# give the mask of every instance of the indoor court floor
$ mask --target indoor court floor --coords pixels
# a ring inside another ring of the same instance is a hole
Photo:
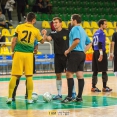
[[[117,79],[113,74],[112,72],[108,72],[109,79],[108,82],[108,86],[113,89],[113,91],[109,93],[105,93],[101,92],[97,93],[91,92],[91,80],[92,72],[86,72],[84,73],[85,85],[83,95],[83,102],[77,103],[79,102],[72,102],[64,104],[61,103],[61,100],[52,101],[48,103],[44,102],[42,96],[45,92],[49,92],[53,95],[57,94],[56,85],[55,74],[38,74],[34,75],[33,79],[34,81],[34,91],[32,92],[36,92],[39,96],[38,98],[39,98],[37,102],[33,104],[27,104],[25,98],[24,99],[25,93],[25,80],[24,76],[22,76],[17,92],[17,94],[16,101],[11,104],[6,104],[6,101],[8,93],[8,85],[10,78],[10,76],[6,76],[2,75],[0,77],[0,117],[117,117]],[[66,78],[64,73],[62,76],[62,88],[63,100],[67,93],[67,83]],[[101,74],[99,74],[97,87],[102,90],[102,81]],[[78,92],[77,89],[77,80],[75,76],[74,75],[75,81],[76,92]]]

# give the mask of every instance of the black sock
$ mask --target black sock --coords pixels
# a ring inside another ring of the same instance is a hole
[[[106,88],[106,83],[108,82],[103,82],[103,88]]]
[[[93,86],[91,87],[96,88],[96,85],[94,84],[91,85]]]
[[[69,78],[67,79],[68,89],[68,97],[72,97],[72,89],[73,91],[74,82],[73,78]]]
[[[82,94],[84,86],[84,79],[78,79],[78,87],[79,91],[78,94],[78,98],[82,98]]]

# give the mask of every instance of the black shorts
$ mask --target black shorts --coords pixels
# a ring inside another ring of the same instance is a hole
[[[109,70],[108,69],[108,64],[107,55],[105,51],[103,51],[103,58],[101,62],[98,61],[99,55],[100,55],[99,51],[94,51],[93,55],[92,64],[92,71],[97,72],[101,72]]]
[[[68,57],[67,66],[67,71],[73,72],[82,71],[83,71],[84,67],[85,57],[85,53],[83,52],[78,51],[74,51],[70,53]]]
[[[55,73],[61,73],[65,70],[66,70],[67,57],[63,54],[55,54],[54,64],[55,62],[54,66],[55,64]]]
[[[116,72],[117,70],[117,55],[115,56],[114,54],[114,72]]]

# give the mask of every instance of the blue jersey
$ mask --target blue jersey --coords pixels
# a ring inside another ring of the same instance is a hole
[[[106,50],[105,47],[105,43],[106,39],[105,34],[103,31],[104,30],[98,29],[95,33],[93,37],[93,42],[94,50],[99,50],[98,43],[101,42],[102,44],[102,50],[105,51]]]
[[[71,46],[73,42],[76,38],[80,40],[80,42],[78,44],[73,50],[78,51],[84,51],[85,50],[85,46],[89,44],[90,43],[91,43],[90,39],[89,38],[84,30],[81,26],[74,26],[71,30],[69,36],[70,40],[69,38],[69,46]]]

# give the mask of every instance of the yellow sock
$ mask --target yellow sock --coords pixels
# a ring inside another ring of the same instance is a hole
[[[31,100],[32,98],[33,87],[33,83],[32,76],[28,76],[26,77],[27,79],[27,88],[28,96],[28,100]]]
[[[17,76],[11,76],[11,78],[9,84],[9,94],[8,98],[12,98],[12,96],[14,89],[16,85]]]

